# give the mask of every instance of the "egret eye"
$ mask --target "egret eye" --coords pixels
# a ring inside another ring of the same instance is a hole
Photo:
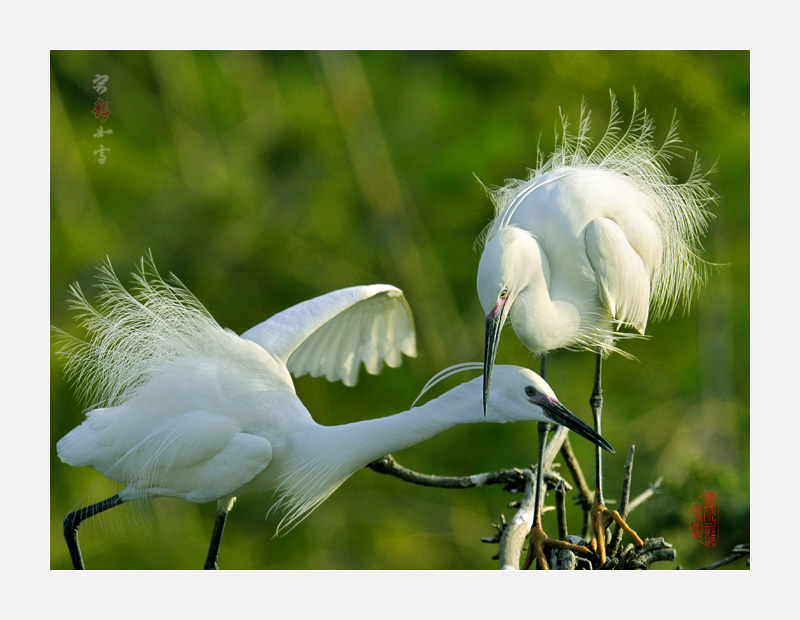
[[[508,296],[508,290],[509,289],[505,288],[501,291],[500,295],[500,299],[505,298]]]
[[[532,397],[536,395],[537,394],[537,390],[532,386],[528,386],[525,388],[525,392],[527,396]]]

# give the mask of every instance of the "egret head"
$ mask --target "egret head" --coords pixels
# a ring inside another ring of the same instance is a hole
[[[564,426],[597,445],[610,452],[615,452],[610,443],[597,433],[592,428],[562,405],[547,382],[534,372],[528,369],[516,366],[501,365],[496,368],[494,389],[491,394],[489,405],[490,415],[488,421],[510,422],[527,420],[554,423]]]
[[[481,256],[477,279],[478,294],[485,316],[484,394],[483,399],[485,415],[488,402],[493,368],[501,332],[515,300],[525,289],[534,273],[542,273],[541,265],[542,261],[537,243],[530,234],[514,226],[503,226],[488,242]]]

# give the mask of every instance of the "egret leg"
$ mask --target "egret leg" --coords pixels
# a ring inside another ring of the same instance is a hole
[[[592,535],[591,546],[593,551],[599,551],[601,565],[606,563],[606,540],[605,533],[608,526],[611,522],[615,522],[626,532],[631,535],[639,546],[644,544],[635,531],[627,525],[617,511],[610,510],[605,506],[602,483],[602,449],[597,445],[596,450],[596,484],[594,501],[590,513],[591,517]],[[601,419],[603,402],[601,381],[602,369],[602,356],[599,349],[596,355],[595,377],[593,390],[590,400],[595,429],[596,433],[601,434]]]
[[[83,561],[78,538],[78,529],[82,521],[123,503],[118,493],[105,500],[69,513],[63,520],[64,534],[73,564],[74,570],[84,570],[85,566]]]
[[[529,536],[530,542],[525,564],[528,569],[535,559],[539,560],[540,567],[544,570],[550,570],[544,550],[545,546],[560,548],[582,553],[589,554],[589,549],[583,546],[575,545],[547,537],[542,527],[541,518],[543,499],[543,455],[545,450],[547,435],[550,429],[550,424],[545,422],[538,422],[539,442],[539,454],[538,458],[533,523]]]
[[[218,500],[216,518],[208,553],[204,568],[206,570],[219,570],[218,562],[217,563],[222,536],[227,518],[236,498],[235,497],[228,500]]]
[[[530,543],[524,568],[529,568],[533,561],[538,558],[542,570],[550,570],[543,550],[546,545],[553,547],[566,548],[576,552],[589,553],[588,549],[583,546],[572,545],[563,541],[548,538],[543,530],[541,522],[541,516],[543,501],[543,457],[550,428],[550,423],[540,422],[538,426],[539,438],[539,451],[537,463],[537,474],[533,522],[533,526],[529,535]],[[546,362],[547,356],[543,354],[540,359],[540,375],[544,380],[546,377]]]

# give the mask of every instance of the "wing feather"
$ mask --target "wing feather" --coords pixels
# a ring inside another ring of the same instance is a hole
[[[416,357],[416,338],[412,312],[401,290],[389,285],[369,285],[342,289],[304,302],[277,314],[242,334],[243,338],[254,341],[283,361],[294,376],[324,376],[331,381],[340,381],[351,387],[357,383],[360,362],[370,374],[378,374],[385,364],[394,368],[402,364],[402,355]]]
[[[632,327],[643,334],[647,325],[650,297],[650,277],[641,258],[633,248],[618,225],[608,218],[597,218],[588,225],[585,233],[587,255],[597,277],[601,300],[617,323],[617,328],[623,324]]]

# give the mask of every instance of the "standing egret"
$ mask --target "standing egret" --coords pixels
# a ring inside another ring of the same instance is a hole
[[[606,449],[613,450],[606,441],[559,403],[549,386],[532,371],[515,367],[498,367],[488,418],[481,411],[481,378],[465,383],[423,405],[392,416],[327,428],[316,423],[295,393],[290,373],[320,375],[352,385],[357,381],[359,363],[364,362],[369,372],[378,372],[383,362],[396,367],[406,355],[415,355],[415,336],[410,310],[400,290],[384,285],[355,287],[330,293],[285,310],[239,336],[221,326],[176,278],[161,280],[150,258],[135,275],[136,296],[124,289],[109,265],[100,268],[100,304],[93,308],[76,285],[72,288],[73,302],[90,337],[86,342],[66,336],[66,371],[95,407],[86,414],[86,420],[57,443],[60,460],[73,466],[90,466],[107,477],[128,485],[114,496],[67,514],[62,525],[75,569],[84,568],[77,535],[80,521],[127,501],[163,496],[180,498],[196,503],[218,501],[217,515],[205,567],[215,569],[226,517],[238,495],[276,489],[283,514],[277,533],[293,528],[356,471],[381,456],[413,445],[458,424],[542,419],[566,425]]]
[[[502,328],[509,315],[516,335],[531,352],[544,356],[555,349],[588,350],[596,353],[596,371],[591,403],[596,431],[600,434],[602,358],[612,352],[621,352],[615,345],[617,338],[643,336],[648,319],[667,318],[681,301],[688,303],[707,275],[707,265],[699,257],[699,238],[705,233],[710,215],[705,206],[716,198],[696,159],[688,181],[678,184],[666,170],[678,138],[674,119],[663,146],[656,148],[653,142],[654,123],[645,110],[639,111],[635,93],[631,125],[622,133],[619,110],[612,93],[610,120],[604,136],[594,148],[588,136],[590,113],[582,107],[577,135],[571,134],[563,117],[563,135],[553,155],[543,162],[540,154],[538,165],[526,181],[512,180],[491,193],[497,216],[487,228],[477,278],[479,298],[485,314],[484,407],[489,401],[492,371]],[[617,514],[605,508],[602,492],[601,452],[597,450],[595,499],[593,509],[593,547],[603,540],[605,527],[612,519],[617,522],[642,542]],[[601,559],[605,563],[605,544],[599,544]],[[632,328],[636,333],[622,332],[622,328]]]

